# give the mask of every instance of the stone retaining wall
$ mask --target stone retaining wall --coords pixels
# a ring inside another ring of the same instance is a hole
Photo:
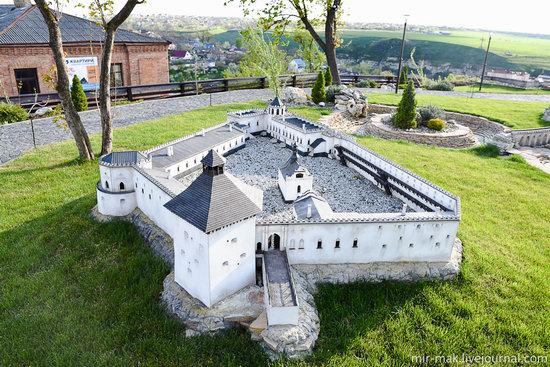
[[[458,130],[448,133],[426,133],[403,130],[394,129],[380,122],[372,122],[367,125],[366,132],[381,138],[388,139],[404,140],[420,144],[434,145],[442,147],[453,148],[467,148],[476,145],[476,140],[471,130],[460,125]]]
[[[445,111],[444,120],[448,121],[453,120],[457,123],[466,126],[475,134],[487,136],[491,136],[510,131],[510,129],[499,123],[489,120],[485,118],[472,115]],[[387,113],[395,113],[398,107],[385,105],[369,104],[369,113],[376,113],[380,114]]]
[[[297,271],[306,282],[308,291],[314,294],[317,290],[317,285],[321,283],[340,284],[348,283],[356,281],[380,282],[385,280],[404,281],[410,282],[428,279],[445,280],[449,280],[455,277],[459,272],[462,259],[462,243],[457,237],[452,250],[451,260],[446,263],[414,262],[391,263],[387,262],[378,262],[363,264],[343,264],[321,265],[291,265]]]

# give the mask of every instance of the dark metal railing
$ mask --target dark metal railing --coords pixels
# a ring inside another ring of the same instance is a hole
[[[187,81],[174,83],[143,85],[115,87],[111,88],[112,101],[125,100],[130,102],[144,99],[158,99],[233,91],[247,89],[264,89],[269,87],[269,83],[266,77],[245,77],[241,78],[233,78]],[[45,93],[43,94],[26,94],[9,97],[10,102],[19,104],[28,110],[36,101],[42,106],[47,105],[51,106],[60,103],[59,95],[55,93]],[[318,74],[296,74],[280,76],[280,80],[287,86],[304,88],[313,86]],[[371,80],[380,84],[390,84],[396,82],[396,76],[362,75],[341,75],[342,84],[356,84],[363,80]],[[90,108],[96,107],[98,96],[95,91],[86,91]],[[0,97],[0,102],[6,102],[6,97]]]

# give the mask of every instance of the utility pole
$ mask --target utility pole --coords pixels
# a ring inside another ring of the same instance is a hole
[[[491,33],[488,40],[488,44],[484,60],[484,62],[481,76],[479,88],[479,92],[481,92],[484,79],[485,71],[486,68],[489,51],[490,45],[491,45],[492,33]]]
[[[397,77],[397,81],[395,89],[395,93],[397,94],[399,89],[400,79],[402,68],[403,57],[405,40],[406,31],[407,23],[407,19],[409,15],[405,15],[405,20],[404,24],[403,31],[401,46],[399,62]]]

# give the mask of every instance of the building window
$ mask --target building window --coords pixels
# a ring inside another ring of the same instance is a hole
[[[440,242],[436,242],[435,246],[438,247],[440,246]]]
[[[113,63],[115,64],[111,64],[111,78],[110,76],[111,83],[111,87],[116,87],[123,86],[124,84],[123,79],[123,75],[122,64],[120,63]]]
[[[109,189],[109,185],[108,181],[105,181],[105,185],[106,189]]]
[[[358,246],[358,240],[356,239],[353,240],[353,244],[352,246],[353,248],[357,248]]]
[[[20,95],[21,94],[31,94],[40,93],[40,91],[37,73],[37,68],[27,68],[25,69],[15,69],[15,74],[16,84]]]
[[[136,189],[138,186],[136,181],[135,186]]]
[[[241,253],[240,258],[245,258],[246,257],[246,253]]]
[[[340,240],[339,239],[335,241],[335,248],[340,248]]]
[[[225,261],[221,264],[224,266],[228,266],[229,265],[228,261]]]
[[[415,244],[411,243],[409,245],[410,248],[414,247],[414,245]]]
[[[322,249],[322,240],[318,240],[317,245],[317,249]]]
[[[232,239],[231,238],[231,243],[234,244],[236,244],[238,241],[236,237]]]
[[[119,186],[120,190],[124,190],[125,188],[125,186],[123,182],[120,182]]]
[[[144,194],[144,189],[142,187],[142,194]]]
[[[296,176],[296,178],[303,178],[303,174],[301,173],[297,173]]]
[[[304,241],[302,238],[299,242],[299,249],[304,249]]]
[[[290,242],[289,247],[290,250],[294,250],[295,248],[295,241],[293,238]]]
[[[301,187],[299,184],[297,187],[297,193],[301,193]]]

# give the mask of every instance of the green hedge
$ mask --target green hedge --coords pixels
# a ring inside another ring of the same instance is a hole
[[[28,114],[25,109],[20,106],[21,105],[14,104],[0,103],[0,125],[4,124],[8,124],[21,121],[28,119]]]

